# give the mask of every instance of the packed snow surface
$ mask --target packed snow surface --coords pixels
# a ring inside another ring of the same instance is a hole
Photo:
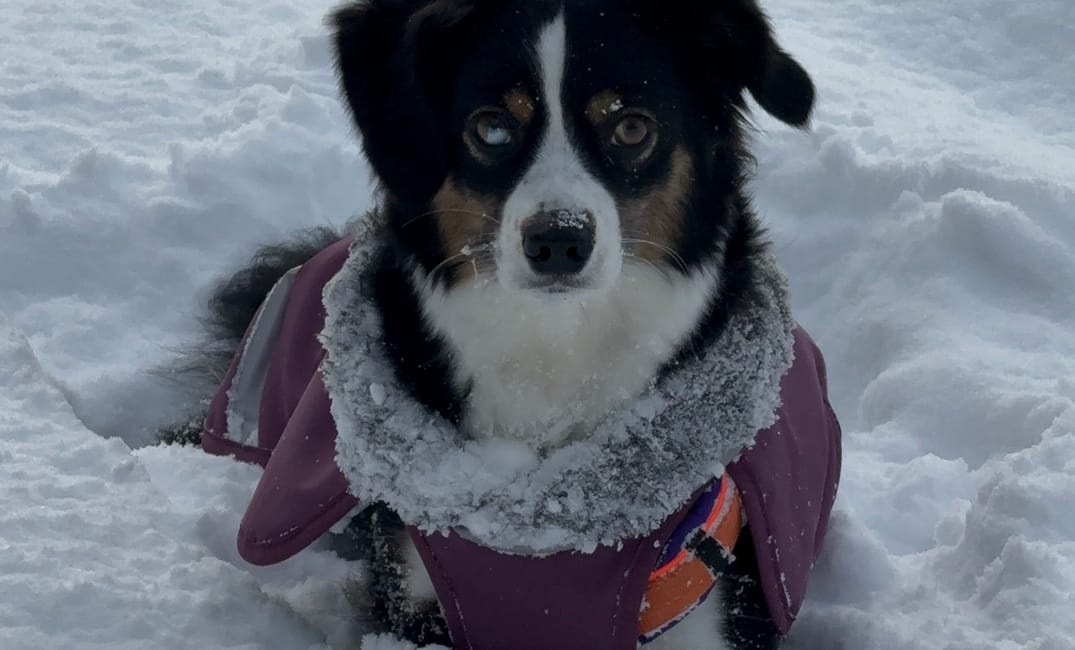
[[[391,639],[363,635],[343,599],[344,583],[361,570],[317,548],[269,570],[247,566],[235,554],[233,533],[258,471],[192,450],[145,447],[153,429],[193,409],[189,396],[149,372],[195,336],[194,315],[213,278],[248,255],[252,246],[300,227],[340,223],[372,202],[371,186],[335,87],[322,18],[330,3],[289,0],[178,3],[11,0],[0,6],[0,498],[0,644],[5,650],[71,648],[405,648]],[[795,313],[827,354],[833,402],[845,425],[845,465],[837,513],[803,613],[787,644],[792,650],[1075,649],[1075,156],[1075,4],[1069,0],[904,2],[783,0],[767,3],[784,44],[811,71],[819,88],[819,112],[805,135],[758,117],[756,200],[791,282]]]

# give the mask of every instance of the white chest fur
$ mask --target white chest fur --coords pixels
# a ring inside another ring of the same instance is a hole
[[[481,280],[449,290],[426,290],[423,296],[424,312],[431,326],[448,342],[456,371],[454,380],[461,389],[469,389],[464,416],[464,428],[475,438],[499,437],[519,440],[536,449],[554,448],[583,433],[611,409],[643,392],[658,369],[695,330],[717,286],[715,273],[701,270],[688,277],[666,273],[645,265],[627,264],[611,289],[600,293],[552,295],[506,289],[494,280]]]

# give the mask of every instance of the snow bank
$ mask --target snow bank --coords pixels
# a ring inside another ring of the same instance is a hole
[[[1075,61],[1075,5],[1063,1],[1021,6],[984,2],[826,5],[799,0],[773,7],[791,50],[801,54],[823,89],[815,128],[807,138],[774,130],[760,139],[758,195],[792,282],[796,312],[827,354],[833,401],[845,424],[845,464],[837,517],[804,612],[789,644],[794,649],[1075,648],[1075,531],[1070,514],[1075,498],[1075,127],[1065,107],[1075,101],[1075,81],[1068,72]]]
[[[11,0],[0,7],[0,310],[0,521],[0,648],[354,647],[359,636],[342,601],[340,582],[351,568],[316,549],[272,570],[254,570],[234,557],[233,531],[256,471],[186,450],[140,449],[151,430],[193,406],[175,388],[145,373],[194,334],[193,313],[213,276],[247,256],[252,245],[298,227],[342,222],[371,202],[371,189],[335,89],[321,18],[332,3],[284,0],[170,4]],[[819,110],[810,134],[794,133],[759,117],[757,201],[791,282],[795,312],[827,354],[833,401],[848,434],[839,510],[805,610],[788,643],[791,650],[1072,649],[1075,645],[1075,478],[1075,122],[1075,2],[1050,0],[1015,5],[1001,0],[783,1],[768,3],[785,46],[800,58],[819,83]],[[389,639],[370,637],[366,650],[403,647]]]
[[[158,423],[183,415],[167,382],[146,379],[144,368],[169,360],[197,326],[191,318],[212,279],[225,267],[248,257],[254,245],[277,238],[300,226],[340,224],[370,204],[371,190],[348,119],[338,100],[328,41],[320,22],[331,3],[259,2],[116,3],[97,0],[71,5],[52,1],[16,0],[0,5],[0,156],[0,309],[24,332],[69,396],[79,416],[96,432],[144,444]]]
[[[107,440],[90,432],[77,419],[62,394],[42,370],[26,340],[4,322],[0,323],[0,463],[0,594],[0,646],[8,650],[92,648],[327,648],[326,641],[354,638],[342,589],[347,578],[357,578],[356,569],[327,551],[309,551],[274,569],[256,571],[238,560],[233,533],[258,476],[256,468],[188,449],[147,448],[134,455],[120,439]]]

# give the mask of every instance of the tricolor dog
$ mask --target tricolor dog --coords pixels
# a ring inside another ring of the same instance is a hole
[[[379,206],[351,234],[320,234],[299,244],[273,247],[220,288],[213,301],[216,345],[236,354],[211,407],[202,441],[207,450],[262,463],[267,469],[240,533],[240,551],[253,563],[273,563],[295,553],[346,515],[352,516],[344,545],[371,564],[360,605],[377,627],[418,643],[482,649],[652,648],[694,650],[775,648],[800,609],[810,568],[820,549],[839,476],[839,428],[827,400],[821,354],[788,314],[786,291],[748,197],[747,98],[791,127],[807,125],[815,93],[806,71],[780,47],[755,0],[363,0],[340,7],[331,17],[341,87],[381,190]]]

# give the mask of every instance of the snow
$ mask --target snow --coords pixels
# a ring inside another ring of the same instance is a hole
[[[39,364],[27,342],[6,321],[0,324],[0,462],[4,467],[0,497],[0,591],[0,646],[8,650],[51,648],[220,648],[283,647],[301,649],[328,648],[327,641],[354,637],[343,592],[347,578],[360,579],[356,569],[326,550],[311,550],[276,568],[256,570],[242,564],[235,549],[234,531],[259,475],[257,469],[191,449],[146,447],[134,453],[120,438],[105,439],[92,433],[79,422],[65,398]]]
[[[355,568],[316,548],[272,569],[250,568],[234,554],[233,531],[256,478],[255,469],[187,450],[144,447],[153,429],[195,407],[174,385],[149,372],[194,336],[193,315],[212,278],[248,255],[252,245],[308,225],[339,224],[371,203],[371,188],[336,92],[321,19],[331,3],[287,0],[172,3],[8,0],[0,9],[0,461],[0,648],[403,648],[388,638],[366,637],[350,617],[341,590]],[[1075,356],[1075,121],[1075,5],[1068,0],[904,2],[783,0],[767,3],[784,44],[814,74],[820,105],[810,134],[795,133],[759,117],[757,198],[791,282],[795,313],[827,354],[833,402],[846,431],[845,467],[838,510],[803,613],[787,645],[792,650],[1071,649],[1075,643]]]

